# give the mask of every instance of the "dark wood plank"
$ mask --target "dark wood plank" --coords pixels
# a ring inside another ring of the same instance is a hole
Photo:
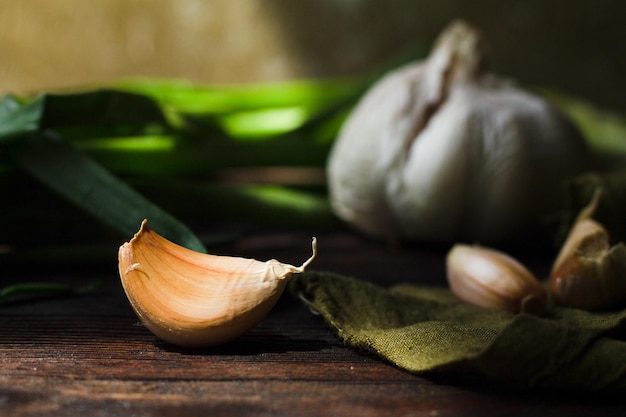
[[[176,348],[157,339],[138,323],[126,300],[113,266],[104,270],[77,274],[64,271],[37,273],[35,278],[79,284],[101,277],[106,284],[95,293],[78,297],[39,300],[0,305],[0,416],[191,416],[378,416],[382,415],[411,416],[617,416],[626,414],[626,406],[613,398],[592,398],[517,392],[463,376],[436,379],[413,376],[379,360],[345,348],[318,316],[313,315],[297,300],[286,294],[268,317],[249,333],[227,345],[205,350],[189,350]],[[443,250],[427,248],[392,248],[346,235],[320,238],[320,257],[314,266],[389,284],[400,281],[441,282]],[[275,240],[263,238],[245,240],[226,250],[260,259],[276,257],[287,262],[298,262],[308,252],[308,238],[299,236],[278,236]],[[20,277],[9,274],[1,282]]]
[[[242,378],[260,380],[285,380],[370,381],[411,379],[411,376],[373,359],[362,356],[342,347],[334,337],[320,324],[268,318],[264,323],[235,342],[208,350],[184,350],[169,345],[155,338],[132,317],[86,317],[50,316],[42,317],[20,316],[0,319],[0,326],[3,330],[0,340],[0,359],[4,376],[19,377],[61,377],[80,379],[153,380],[163,379],[178,380],[226,380]],[[18,353],[19,361],[13,360]]]
[[[376,384],[353,381],[340,384],[326,381],[277,381],[270,383],[252,380],[222,381],[136,381],[41,379],[12,379],[12,385],[6,389],[6,378],[0,377],[4,402],[0,415],[23,416],[119,416],[123,415],[146,416],[314,416],[426,416],[430,417],[499,416],[521,417],[526,416],[562,416],[575,417],[623,415],[624,408],[617,405],[577,401],[552,403],[543,400],[497,395],[445,386],[437,386],[426,383],[389,382]]]

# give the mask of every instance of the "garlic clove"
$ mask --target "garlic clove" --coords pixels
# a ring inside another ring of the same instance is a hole
[[[594,310],[612,307],[620,303],[626,303],[626,246],[622,243],[611,246],[608,232],[601,224],[591,218],[599,203],[600,193],[598,189],[594,194],[590,203],[580,213],[570,231],[552,268],[550,276],[550,290],[556,304],[588,310]]]
[[[576,249],[586,237],[594,234],[598,232],[608,237],[608,233],[603,226],[592,218],[597,208],[601,196],[601,192],[598,188],[594,193],[589,204],[582,209],[575,220],[552,267],[552,273],[557,270],[562,268],[563,264],[569,259]]]
[[[121,282],[134,311],[146,327],[159,338],[175,345],[187,347],[207,347],[227,342],[243,334],[259,322],[272,308],[281,295],[290,277],[295,273],[302,273],[316,256],[316,238],[312,241],[313,255],[299,267],[282,263],[273,259],[266,262],[238,257],[220,256],[196,252],[178,245],[164,238],[149,228],[145,219],[140,229],[131,240],[120,247],[118,255]]]
[[[452,292],[463,301],[483,307],[498,309],[516,313],[542,314],[546,307],[546,293],[544,288],[531,272],[515,259],[504,253],[493,249],[461,244],[455,244],[446,257],[447,277]]]
[[[597,310],[609,308],[626,303],[626,246],[620,243],[611,247],[603,233],[594,233],[581,240],[580,244],[570,258],[551,274],[550,281],[550,289],[556,304],[571,307],[588,310]]]

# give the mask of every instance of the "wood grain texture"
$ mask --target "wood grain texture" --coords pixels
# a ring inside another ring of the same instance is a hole
[[[345,348],[319,317],[314,315],[296,299],[287,293],[266,319],[250,332],[232,343],[205,350],[178,349],[157,339],[138,323],[126,300],[112,267],[95,276],[105,279],[105,285],[96,293],[75,297],[0,304],[0,417],[43,416],[345,416],[507,416],[617,416],[626,414],[626,406],[613,398],[591,398],[518,392],[461,375],[440,378],[414,376],[379,360]],[[410,271],[420,271],[423,280],[435,282],[440,278],[443,252],[421,248],[391,248],[342,235],[323,239],[318,267],[358,276],[363,275],[381,283],[405,280]],[[266,260],[270,255],[289,262],[306,254],[308,239],[292,246],[289,239],[275,238],[282,244],[272,247],[271,240],[249,240],[228,250]],[[49,272],[36,275],[40,279],[80,283],[95,277],[85,273]]]

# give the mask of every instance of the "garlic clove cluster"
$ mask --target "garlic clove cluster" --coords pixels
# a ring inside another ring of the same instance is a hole
[[[511,239],[530,227],[540,225],[560,204],[561,187],[564,181],[586,169],[589,161],[586,144],[576,128],[559,112],[540,97],[518,88],[508,81],[487,72],[484,41],[477,30],[463,22],[454,22],[442,33],[428,58],[391,72],[374,85],[361,100],[344,125],[329,155],[327,170],[331,203],[337,215],[361,231],[378,237],[451,242],[460,241],[479,241],[485,243],[498,243]]]
[[[449,252],[446,258],[447,278],[452,292],[461,300],[475,305],[517,313],[521,312],[540,315],[546,310],[547,298],[545,289],[532,273],[516,260],[505,253],[489,248],[460,244],[456,244]]]
[[[626,246],[622,242],[611,246],[608,232],[603,225],[592,218],[600,201],[601,191],[597,190],[589,204],[581,210],[552,266],[548,284],[549,292],[555,304],[563,306],[589,310],[607,309],[626,304]],[[547,303],[547,293],[542,284],[520,263],[508,255],[493,249],[457,244],[449,251],[446,259],[447,275],[451,290],[460,300],[480,306],[509,311],[514,313],[525,312],[540,314],[545,310]]]
[[[187,347],[207,347],[227,342],[243,334],[259,322],[272,308],[281,295],[290,277],[295,273],[301,273],[316,256],[316,238],[312,242],[313,255],[299,267],[272,260],[265,262],[237,257],[221,256],[199,253],[180,246],[162,237],[148,227],[144,219],[140,229],[131,240],[120,247],[118,255],[121,282],[134,311],[146,327],[159,338],[175,345]]]
[[[611,245],[608,231],[599,223],[592,218],[600,199],[600,192],[596,191],[589,205],[582,210],[571,229],[561,250],[552,268],[549,281],[550,289],[556,304],[589,310],[594,310],[612,307],[620,303],[626,303],[626,246],[622,243]]]

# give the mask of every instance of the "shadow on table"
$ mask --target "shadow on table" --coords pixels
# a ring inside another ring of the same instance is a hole
[[[186,355],[205,355],[228,356],[253,356],[265,354],[282,354],[290,352],[310,352],[319,351],[336,348],[339,345],[329,340],[309,339],[296,339],[281,335],[272,335],[264,334],[262,337],[257,335],[245,336],[234,341],[218,346],[206,348],[187,348],[175,346],[163,341],[155,340],[155,346],[159,349],[170,352]]]

